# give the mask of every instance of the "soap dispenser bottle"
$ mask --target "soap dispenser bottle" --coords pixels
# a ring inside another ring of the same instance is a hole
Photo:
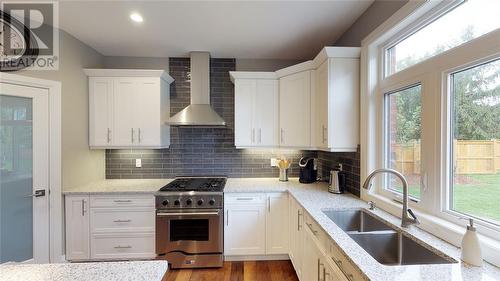
[[[469,219],[470,224],[468,226],[462,241],[461,248],[462,248],[461,259],[465,262],[471,265],[476,266],[482,266],[483,259],[482,258],[481,249],[479,241],[474,223],[472,218]]]

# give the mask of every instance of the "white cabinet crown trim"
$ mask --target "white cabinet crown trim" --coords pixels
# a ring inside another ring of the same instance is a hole
[[[158,77],[163,79],[169,84],[175,81],[172,77],[163,70],[141,69],[84,69],[85,74],[90,77]]]

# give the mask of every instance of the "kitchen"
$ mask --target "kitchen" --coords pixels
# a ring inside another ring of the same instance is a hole
[[[495,204],[498,169],[494,150],[473,150],[479,145],[495,144],[498,131],[498,80],[500,44],[498,19],[482,20],[499,6],[486,0],[421,2],[373,1],[264,2],[114,2],[56,1],[60,29],[53,28],[59,47],[57,69],[16,69],[1,73],[2,140],[1,241],[0,280],[335,280],[500,280],[498,208]],[[464,82],[472,88],[479,74],[487,83],[474,89],[483,96],[472,102],[477,108],[452,100]],[[460,112],[484,109],[475,119],[483,134],[468,131]],[[436,29],[457,25],[450,37],[436,38]],[[8,24],[6,13],[21,8],[4,3],[2,23]],[[92,13],[95,20],[89,21],[83,16]],[[441,51],[429,55],[434,46]],[[228,16],[235,26],[226,24]]]

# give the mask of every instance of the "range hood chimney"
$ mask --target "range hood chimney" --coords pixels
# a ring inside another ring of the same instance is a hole
[[[190,90],[191,100],[190,105],[171,117],[167,123],[172,126],[195,126],[214,127],[225,126],[226,124],[224,120],[216,113],[210,105],[210,54],[207,52],[191,52],[190,55],[191,79],[191,85]]]

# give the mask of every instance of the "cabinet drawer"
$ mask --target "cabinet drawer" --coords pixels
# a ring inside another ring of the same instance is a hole
[[[152,258],[155,256],[154,239],[154,233],[136,233],[126,234],[115,233],[111,234],[93,234],[91,238],[91,259],[118,259],[141,258]]]
[[[90,208],[101,207],[154,207],[154,195],[125,195],[121,196],[111,195],[91,195],[90,200]]]
[[[329,248],[329,253],[327,254],[329,261],[333,262],[340,270],[346,277],[348,281],[366,280],[362,276],[360,272],[347,260],[338,248],[334,242],[328,240]]]
[[[327,238],[328,236],[324,231],[311,216],[307,213],[305,215],[305,226],[309,228],[313,234],[317,244],[322,253],[325,254],[327,253],[328,247],[327,243],[328,239]]]
[[[133,210],[127,209],[97,208],[92,208],[90,212],[91,214],[91,233],[104,232],[153,232],[155,228],[155,211],[151,208],[134,208]]]
[[[235,194],[225,195],[224,202],[225,200],[225,204],[235,204],[239,205],[246,204],[253,204],[251,205],[260,204],[265,204],[266,202],[266,194],[262,193],[239,193]]]

